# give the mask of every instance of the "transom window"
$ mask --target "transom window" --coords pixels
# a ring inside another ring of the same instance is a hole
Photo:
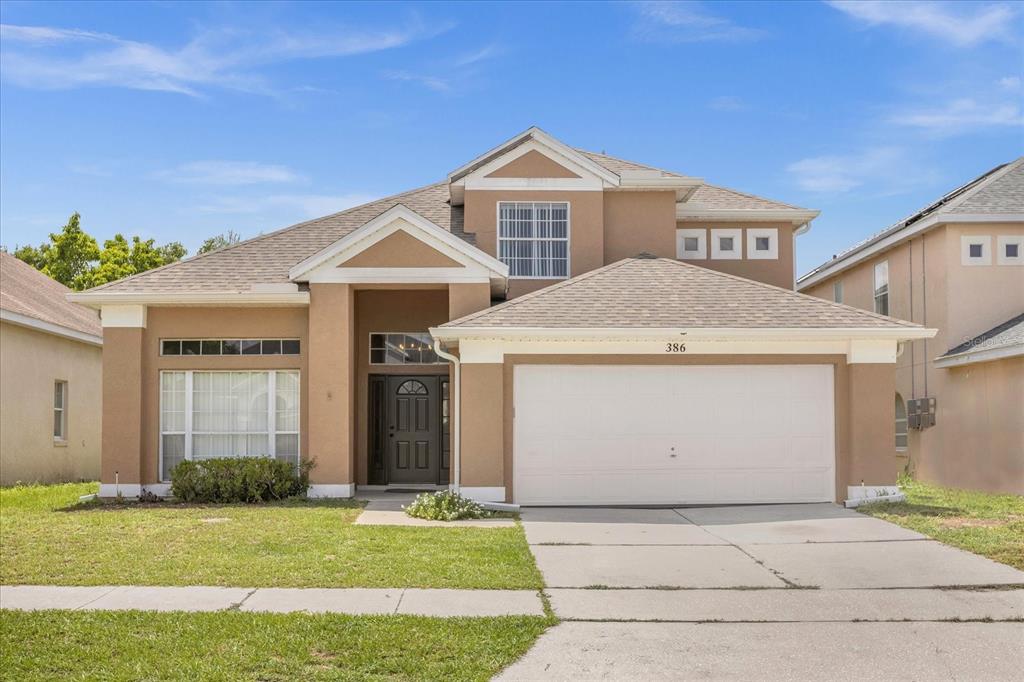
[[[407,380],[400,385],[397,390],[397,395],[425,395],[429,393],[425,385],[421,382],[417,380]]]
[[[59,441],[63,441],[67,440],[67,382],[58,380],[54,385],[53,424],[53,438]]]
[[[429,364],[444,364],[443,360],[439,359],[433,349],[433,340],[429,333],[370,333],[370,364],[410,365]]]
[[[299,371],[278,371],[229,372],[221,371],[166,371],[161,373],[160,415],[161,437],[160,446],[161,480],[169,481],[171,470],[181,461],[228,457],[262,456],[272,457],[299,465]]]
[[[886,260],[875,265],[874,270],[874,312],[880,314],[885,315],[889,315],[889,289],[888,264]]]
[[[168,356],[186,355],[190,356],[199,355],[296,355],[300,354],[300,341],[296,339],[162,339],[161,344],[161,355]]]
[[[544,279],[567,278],[569,271],[569,204],[564,202],[498,202],[498,259],[509,266],[511,278]]]

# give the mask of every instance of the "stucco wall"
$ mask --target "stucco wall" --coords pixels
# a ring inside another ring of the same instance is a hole
[[[706,267],[713,270],[752,279],[788,289],[794,289],[794,250],[793,225],[789,223],[712,222],[704,221],[697,222],[679,221],[676,226],[681,229],[693,229],[706,228],[706,259],[687,259],[685,262]],[[747,254],[747,228],[758,229],[777,229],[778,253],[777,259],[748,259]],[[712,259],[711,229],[741,229],[741,245],[743,258],[734,260]],[[660,255],[676,256],[675,235],[673,230],[673,240],[670,253]]]
[[[675,222],[675,192],[616,192],[604,192],[604,263],[610,263],[645,252],[664,257],[675,258]]]
[[[102,399],[102,348],[0,321],[0,403],[4,406],[0,416],[0,485],[10,485],[16,482],[54,482],[98,479],[100,470]],[[67,442],[57,444],[53,437],[54,384],[58,380],[68,381],[67,411]]]

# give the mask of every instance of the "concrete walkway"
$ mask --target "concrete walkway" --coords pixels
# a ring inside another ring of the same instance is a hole
[[[246,612],[372,614],[395,614],[452,617],[474,617],[516,615],[545,615],[539,593],[526,590],[455,590],[451,589],[277,588],[106,586],[90,587],[50,586],[1,586],[0,591],[0,608],[24,610],[58,609],[83,610],[213,611],[238,610]]]

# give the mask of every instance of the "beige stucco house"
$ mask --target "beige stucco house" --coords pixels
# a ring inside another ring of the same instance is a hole
[[[799,291],[939,329],[935,338],[905,342],[897,360],[895,397],[896,433],[890,458],[893,469],[910,469],[922,479],[956,487],[1024,494],[1024,157],[996,168],[939,199],[935,203],[862,242],[800,278]]]
[[[70,297],[101,310],[104,328],[104,410],[102,495],[166,492],[171,468],[181,460],[248,455],[315,459],[310,495],[351,496],[357,488],[455,487],[473,498],[539,505],[843,500],[850,485],[892,485],[893,398],[898,344],[931,336],[935,330],[794,292],[794,244],[818,212],[708,184],[700,179],[571,147],[533,127],[454,170],[443,181],[311,221]]]
[[[102,329],[97,311],[66,301],[69,289],[5,252],[0,252],[0,484],[97,480],[100,473],[101,435]]]

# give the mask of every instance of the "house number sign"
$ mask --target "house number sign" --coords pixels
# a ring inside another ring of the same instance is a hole
[[[686,348],[685,341],[680,341],[676,342],[666,342],[664,352],[669,353],[685,353],[687,349]]]

